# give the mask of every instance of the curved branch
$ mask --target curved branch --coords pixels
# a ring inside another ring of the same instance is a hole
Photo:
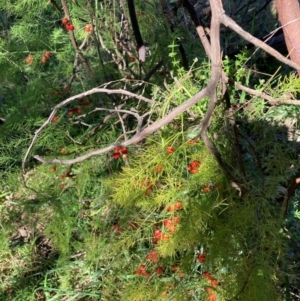
[[[120,89],[113,90],[104,88],[94,88],[90,90],[74,96],[68,98],[57,105],[56,105],[48,118],[40,128],[36,131],[29,147],[27,150],[25,155],[22,161],[22,170],[24,175],[25,173],[25,167],[29,154],[35,143],[38,138],[38,137],[41,132],[48,124],[52,122],[52,120],[59,108],[63,107],[76,99],[80,98],[97,93],[118,94],[120,94],[128,96],[128,98],[136,98],[140,100],[144,101],[154,106],[155,102],[155,101],[140,95],[137,95],[128,91]]]
[[[163,118],[155,122],[142,131],[138,134],[134,135],[133,137],[121,144],[124,146],[128,146],[132,144],[135,144],[141,141],[151,134],[158,130],[163,126],[169,123],[180,114],[184,112],[189,108],[194,105],[203,98],[209,95],[209,91],[215,87],[215,81],[211,80],[206,87],[199,92],[187,101],[174,109],[167,115]],[[73,164],[81,162],[92,157],[106,153],[113,150],[115,146],[113,145],[108,146],[108,147],[96,150],[74,159],[69,159],[65,160],[61,159],[46,160],[46,159],[40,156],[34,156],[35,159],[43,163],[50,164],[56,163],[65,164]]]

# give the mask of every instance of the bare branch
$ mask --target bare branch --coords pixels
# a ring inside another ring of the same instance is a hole
[[[48,118],[44,123],[35,133],[31,143],[22,161],[22,170],[24,175],[25,173],[25,166],[30,152],[38,138],[41,132],[46,126],[52,122],[52,120],[59,108],[63,107],[70,103],[76,99],[80,98],[97,93],[118,94],[125,95],[129,98],[135,98],[146,102],[153,105],[155,104],[155,101],[147,98],[143,96],[135,94],[125,90],[119,89],[114,90],[103,88],[94,88],[90,90],[76,95],[68,98],[57,105],[54,108],[52,112]],[[79,162],[83,160],[78,161]]]
[[[218,16],[220,20],[225,26],[230,28],[246,40],[251,43],[260,48],[266,52],[271,55],[279,61],[297,70],[300,70],[300,65],[286,58],[273,48],[269,46],[265,43],[259,39],[253,36],[249,33],[244,30],[233,20],[228,16],[226,15],[224,11],[223,12],[223,13]]]

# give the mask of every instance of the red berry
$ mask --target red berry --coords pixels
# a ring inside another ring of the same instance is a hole
[[[66,23],[65,28],[70,31],[74,31],[75,27],[71,24],[67,24]]]
[[[127,148],[125,147],[121,147],[120,150],[121,153],[123,154],[127,154]]]
[[[46,58],[50,58],[51,57],[51,53],[48,51],[47,50],[44,54],[44,55]]]
[[[54,116],[52,120],[52,122],[56,122],[60,119],[56,116]]]
[[[170,154],[174,153],[175,149],[172,147],[167,147],[166,150],[167,153]]]
[[[63,18],[62,20],[62,24],[65,25],[69,24],[69,19],[67,18]]]
[[[198,253],[197,259],[198,257],[198,261],[201,263],[204,263],[206,259],[206,258],[205,254],[201,253],[199,255]]]
[[[152,243],[155,244],[157,244],[159,240],[157,237],[153,237],[152,239]]]
[[[162,275],[164,271],[165,270],[161,267],[157,267],[155,270],[155,271],[157,275]]]
[[[114,152],[113,155],[114,160],[115,159],[119,159],[121,155],[119,152]]]
[[[92,31],[91,30],[91,24],[87,24],[85,27],[85,31],[88,32]]]
[[[192,168],[196,168],[200,167],[200,162],[197,160],[193,160],[190,164]]]
[[[155,228],[154,233],[155,238],[160,239],[161,239],[162,234],[160,230],[158,229],[156,229]]]
[[[120,152],[120,151],[122,147],[123,146],[116,146],[115,148],[115,152]]]
[[[135,62],[135,58],[133,57],[129,57],[129,61],[131,62]]]

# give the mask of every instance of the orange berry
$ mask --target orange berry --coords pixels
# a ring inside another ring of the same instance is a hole
[[[83,108],[77,108],[76,110],[77,114],[81,114],[83,110],[81,109]]]
[[[155,169],[156,172],[162,172],[163,168],[162,166],[156,166]]]
[[[41,61],[44,65],[47,61],[47,57],[43,56],[41,60]]]
[[[44,54],[44,57],[49,58],[51,57],[51,53],[48,51],[47,50]]]
[[[32,63],[33,59],[33,57],[30,53],[26,58],[25,62],[27,63],[25,64],[29,64],[28,65]]]
[[[176,209],[175,208],[174,204],[170,204],[172,205],[168,205],[167,210],[167,211],[172,212]]]
[[[166,148],[166,152],[169,154],[170,154],[174,153],[175,149],[174,148],[169,146],[169,147]]]
[[[67,115],[71,115],[70,116],[74,114],[74,110],[73,109],[69,109],[67,113],[69,114]]]
[[[182,203],[179,201],[178,200],[175,204],[175,209],[177,210],[181,210],[183,207]]]
[[[210,191],[210,187],[208,186],[204,187],[203,189],[205,192],[209,192]]]
[[[91,24],[87,24],[85,27],[85,31],[88,32],[92,31],[91,30]]]
[[[56,172],[56,166],[52,166],[51,171],[52,172]]]
[[[168,241],[169,240],[169,236],[165,234],[162,234],[161,239],[164,241]]]

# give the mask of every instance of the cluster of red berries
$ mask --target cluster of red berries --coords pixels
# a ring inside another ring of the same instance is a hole
[[[33,59],[33,55],[29,54],[26,58],[25,61],[27,65],[30,65],[32,63]]]
[[[87,100],[83,98],[80,98],[78,101],[78,103],[82,105],[87,107],[90,106],[90,102]]]
[[[156,264],[157,263],[159,262],[159,255],[156,250],[151,250],[153,251],[149,251],[151,252],[147,254],[146,259],[151,261]]]
[[[67,18],[63,18],[62,20],[62,24],[64,25],[66,30],[70,31],[74,31],[75,28],[74,25],[71,24],[69,19]]]
[[[140,265],[138,269],[137,269],[135,273],[140,276],[140,275],[145,277],[148,278],[150,277],[150,273],[147,271],[146,266],[147,265],[144,264]]]
[[[202,273],[202,276],[207,279],[210,283],[210,285],[214,288],[216,288],[218,285],[218,281],[208,272],[206,271]],[[212,288],[208,287],[206,289],[207,294],[210,301],[217,301],[217,295],[215,291]]]
[[[46,51],[43,56],[41,60],[41,61],[43,64],[47,63],[48,59],[51,57],[51,53],[48,51]]]
[[[181,201],[176,201],[176,202],[167,206],[167,211],[169,212],[173,212],[179,210],[180,210],[184,207],[183,206]]]
[[[172,233],[176,231],[177,230],[177,226],[180,220],[178,216],[176,216],[171,219],[166,219],[163,224],[164,224],[164,225],[168,230],[168,231]]]
[[[82,114],[83,111],[82,108],[78,107],[73,108],[69,109],[67,113],[68,113],[69,116],[71,116],[75,114]]]
[[[180,220],[181,219],[177,216],[172,216],[174,217],[164,220],[163,223],[164,227],[171,233],[172,233],[176,232],[178,224],[179,224]],[[157,244],[160,241],[168,241],[169,239],[169,235],[165,233],[163,233],[160,229],[156,228],[154,230],[154,237],[152,238],[152,242],[153,244]],[[173,204],[171,204],[167,206],[167,211],[172,213],[172,212],[180,210],[183,208],[182,203],[179,201],[177,201]]]
[[[198,173],[198,170],[200,166],[200,162],[198,160],[194,160],[188,165],[187,169],[189,172],[194,174]]]
[[[203,272],[202,275],[205,278],[209,281],[212,287],[216,287],[218,286],[218,282],[210,273],[206,271],[207,272]]]
[[[159,261],[159,255],[156,250],[152,250],[146,255],[146,259],[150,261],[155,264],[157,264]],[[140,275],[145,277],[148,278],[150,277],[150,273],[147,271],[146,266],[145,264],[141,264],[138,269],[135,271],[136,275]],[[164,271],[164,268],[161,266],[157,266],[154,271],[158,275],[162,275]]]
[[[157,183],[151,182],[152,181],[148,178],[146,178],[142,181],[141,185],[142,187],[146,187],[145,194],[146,196],[150,196],[151,193],[156,184]]]
[[[116,146],[114,150],[113,157],[114,159],[118,159],[122,156],[123,158],[127,158],[128,156],[128,151],[126,147],[120,146]]]

